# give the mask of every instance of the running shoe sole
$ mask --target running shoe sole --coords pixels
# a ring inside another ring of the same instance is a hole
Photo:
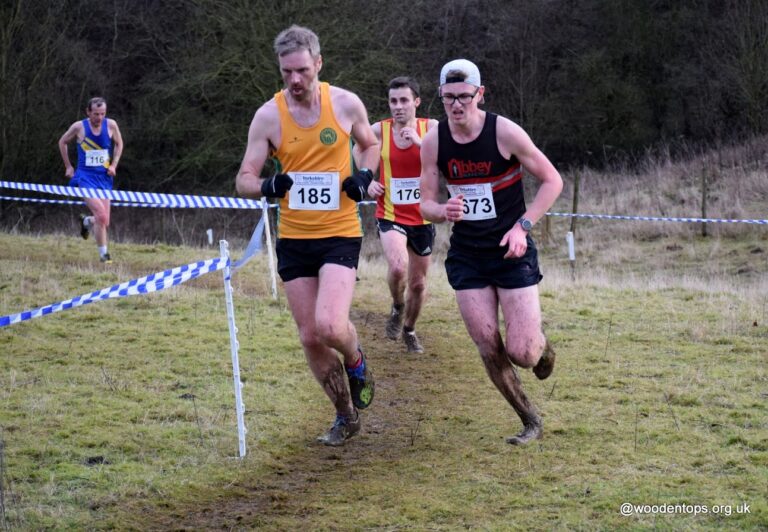
[[[361,355],[365,364],[365,373],[363,379],[348,375],[351,396],[354,406],[360,409],[365,409],[372,403],[375,390],[375,384],[372,372],[371,372],[364,354],[361,351]]]
[[[533,369],[533,372],[539,380],[543,380],[549,377],[553,371],[554,368],[556,355],[547,339],[541,358]]]

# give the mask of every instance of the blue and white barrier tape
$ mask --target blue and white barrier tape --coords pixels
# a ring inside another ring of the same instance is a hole
[[[178,285],[196,277],[225,268],[231,261],[218,258],[188,264],[129,281],[107,288],[60,302],[15,314],[0,317],[0,327],[6,326],[50,314],[102,300],[158,291],[173,286]]]
[[[248,209],[261,209],[261,203],[257,200],[229,197],[184,195],[96,189],[54,185],[46,185],[27,183],[0,181],[0,188],[7,188],[21,190],[34,191],[73,197],[107,199],[126,202],[161,205],[167,207],[180,208],[225,208]]]
[[[33,202],[51,204],[85,205],[85,201],[69,200],[60,200],[25,197],[0,196],[0,200],[28,202]],[[165,205],[148,203],[113,202],[111,205],[117,207],[166,207]]]
[[[645,216],[612,215],[590,214],[554,213],[546,213],[548,216],[603,219],[616,220],[662,221],[675,222],[700,223],[742,223],[751,224],[768,225],[768,219],[728,219],[706,218],[682,217],[667,217]]]
[[[265,216],[261,216],[260,219],[255,228],[251,238],[244,252],[243,256],[232,264],[232,270],[236,271],[243,267],[246,263],[250,261],[252,257],[259,253],[262,249],[262,242],[265,225]]]
[[[93,197],[118,201],[117,206],[190,208],[218,208],[261,209],[261,203],[257,200],[228,197],[182,195],[124,191],[111,191],[99,189],[0,181],[0,188],[34,191],[84,198]],[[548,216],[559,217],[568,217],[613,220],[681,222],[690,223],[740,223],[762,225],[768,225],[768,219],[733,219],[620,215],[557,213],[547,213]],[[49,200],[34,198],[19,198],[0,196],[1,200],[36,201],[46,203],[66,203],[75,204],[80,202],[64,200]],[[359,203],[363,205],[375,204],[375,201],[367,200]],[[278,204],[271,204],[270,207],[277,208]]]
[[[220,270],[231,264],[230,260],[225,260],[221,257],[204,261],[200,261],[160,272],[97,291],[43,307],[5,316],[0,316],[0,328],[9,325],[102,300],[152,292],[180,284],[194,278],[211,272]],[[261,241],[263,236],[265,223],[263,215],[255,228],[250,241],[241,259],[235,262],[233,266],[236,270],[242,267],[261,251]]]

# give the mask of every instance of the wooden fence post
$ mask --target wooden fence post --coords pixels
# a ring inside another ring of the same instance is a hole
[[[707,218],[707,199],[708,191],[707,172],[706,163],[702,168],[701,191],[701,218]],[[702,222],[701,231],[702,237],[707,237],[707,226],[706,222]]]
[[[572,204],[572,214],[577,214],[578,210],[579,182],[580,184],[580,174],[577,170],[574,175],[574,188]],[[571,218],[570,231],[575,233],[576,217],[572,216]]]

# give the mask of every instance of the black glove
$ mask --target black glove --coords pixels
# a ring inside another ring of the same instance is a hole
[[[372,173],[367,167],[359,170],[353,175],[346,178],[342,184],[342,188],[349,198],[350,198],[356,202],[362,201],[369,185],[374,177]]]
[[[268,198],[281,198],[285,197],[286,192],[290,189],[293,184],[292,178],[286,174],[279,174],[264,180],[261,187],[261,195]]]

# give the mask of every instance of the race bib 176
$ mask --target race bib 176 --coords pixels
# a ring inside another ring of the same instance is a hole
[[[420,203],[420,177],[413,177],[411,178],[391,178],[389,183],[390,189],[390,197],[392,204],[397,205],[417,204]]]

